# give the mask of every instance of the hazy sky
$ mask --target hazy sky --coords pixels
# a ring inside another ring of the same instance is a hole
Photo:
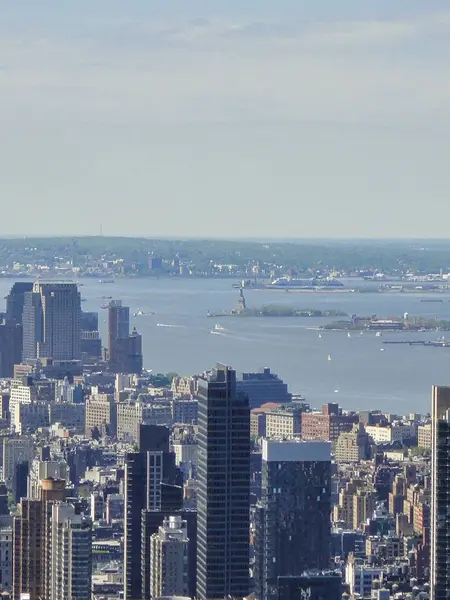
[[[60,0],[3,0],[0,7],[0,234],[97,234],[102,223],[104,235],[188,236],[359,237],[448,237],[450,217],[450,3],[446,0]]]

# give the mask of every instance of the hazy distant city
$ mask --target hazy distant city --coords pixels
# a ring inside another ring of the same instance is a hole
[[[435,515],[446,515],[448,421],[450,388],[435,386],[436,371],[445,375],[449,349],[450,294],[444,242],[419,247],[417,242],[363,243],[365,258],[358,253],[351,265],[349,248],[361,242],[278,243],[272,250],[276,260],[269,260],[270,243],[189,241],[178,242],[104,238],[87,239],[3,240],[1,250],[5,305],[0,326],[0,368],[1,386],[0,587],[13,598],[145,599],[170,597],[284,599],[429,598],[431,589],[446,589],[447,568],[441,566],[447,531]],[[413,268],[418,254],[427,258]],[[395,256],[403,248],[401,265]]]

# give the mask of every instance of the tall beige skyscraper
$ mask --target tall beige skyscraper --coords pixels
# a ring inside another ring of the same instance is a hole
[[[152,597],[171,596],[188,596],[188,550],[187,523],[181,519],[181,516],[172,516],[163,520],[163,525],[159,527],[159,531],[151,536],[150,545],[150,592]]]

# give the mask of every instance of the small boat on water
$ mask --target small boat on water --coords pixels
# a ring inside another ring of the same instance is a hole
[[[382,335],[380,331],[376,332],[376,337],[381,337]]]
[[[220,324],[220,323],[216,323],[214,329],[216,331],[222,331],[226,329]]]
[[[143,310],[138,309],[134,314],[133,316],[136,317],[140,316],[144,316],[147,314],[142,311]]]
[[[321,340],[322,337],[322,334],[320,333],[319,332],[318,336]]]
[[[328,354],[328,361],[331,361],[332,359],[331,354]]]
[[[350,338],[352,337],[350,333],[351,332],[348,332],[347,337]]]

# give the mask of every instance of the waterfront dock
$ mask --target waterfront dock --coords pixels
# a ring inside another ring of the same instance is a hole
[[[384,340],[382,344],[398,344],[411,345],[409,346],[415,345],[435,347],[450,347],[450,341],[440,340],[429,341],[421,340]]]

